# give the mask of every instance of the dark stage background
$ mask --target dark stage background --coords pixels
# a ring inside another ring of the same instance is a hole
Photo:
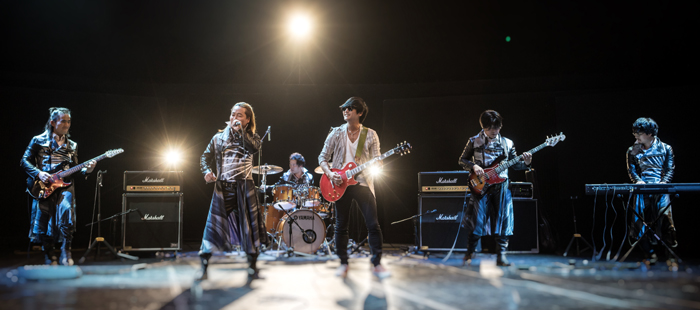
[[[378,130],[384,152],[404,140],[411,142],[414,150],[408,156],[388,158],[384,177],[378,182],[377,195],[385,241],[389,243],[412,243],[414,239],[412,224],[404,223],[393,226],[388,223],[416,214],[417,207],[417,173],[421,171],[458,170],[457,160],[468,138],[479,131],[478,116],[485,109],[497,109],[505,118],[502,134],[514,140],[518,151],[522,152],[542,143],[547,135],[564,132],[568,140],[536,153],[533,165],[538,174],[541,214],[548,220],[556,243],[555,247],[543,247],[542,251],[563,251],[573,231],[569,196],[576,195],[579,230],[590,241],[592,226],[593,198],[583,196],[584,183],[627,183],[624,152],[633,142],[630,125],[638,116],[653,116],[660,124],[659,138],[673,146],[676,152],[677,170],[674,182],[696,182],[697,168],[689,162],[694,146],[688,138],[694,129],[693,86],[633,89],[555,90],[566,87],[547,78],[447,84],[326,86],[235,86],[156,85],[157,97],[25,88],[5,88],[0,99],[9,106],[6,116],[17,115],[8,121],[12,127],[4,161],[17,164],[28,141],[41,131],[49,106],[66,106],[73,110],[72,138],[79,142],[80,160],[86,160],[113,148],[123,147],[126,153],[99,163],[97,169],[107,170],[102,195],[103,218],[121,210],[122,179],[124,170],[165,170],[161,152],[171,147],[182,149],[186,158],[179,168],[185,172],[184,196],[185,210],[183,238],[187,241],[198,241],[202,233],[213,186],[204,183],[198,167],[199,156],[216,130],[224,127],[231,106],[238,101],[250,102],[254,106],[260,133],[272,125],[272,142],[264,141],[262,162],[286,167],[290,152],[301,152],[307,159],[309,170],[317,166],[317,157],[329,128],[343,123],[337,107],[351,95],[365,96],[371,108],[365,125]],[[14,167],[4,179],[8,196],[2,231],[3,247],[21,249],[26,246],[27,212],[23,190],[24,173]],[[674,204],[674,215],[681,245],[679,253],[697,256],[697,251],[691,247],[694,221],[699,214],[693,207],[697,194],[683,194]],[[95,175],[86,180],[77,178],[78,219],[77,246],[87,244],[90,230],[84,226],[92,215]],[[594,235],[597,246],[603,244],[604,202],[599,201]],[[614,245],[618,246],[624,232],[622,217],[612,226],[613,209],[609,209],[608,227],[613,227]],[[511,179],[525,181],[524,172],[511,171]],[[478,94],[480,90],[493,88],[511,92]],[[539,91],[521,91],[532,84],[539,84]],[[102,231],[109,241],[112,235],[108,224]],[[461,93],[465,95],[440,96],[436,93]]]
[[[31,137],[41,132],[51,106],[64,106],[73,110],[72,138],[79,143],[79,159],[86,160],[113,148],[124,148],[125,153],[99,163],[97,169],[107,170],[102,195],[103,217],[121,211],[122,178],[125,170],[171,169],[163,165],[162,154],[170,148],[182,149],[186,159],[177,169],[184,170],[184,239],[196,243],[201,237],[212,191],[199,173],[198,158],[215,132],[224,127],[232,105],[243,100],[255,106],[259,134],[272,125],[272,140],[263,144],[262,162],[287,167],[289,153],[302,152],[312,170],[330,127],[343,123],[338,107],[350,96],[363,96],[371,108],[365,125],[378,131],[384,152],[405,139],[414,145],[413,153],[403,158],[389,158],[385,177],[378,184],[377,196],[385,242],[412,243],[414,239],[411,223],[389,224],[417,212],[417,172],[455,169],[466,140],[479,131],[478,116],[485,109],[499,110],[505,117],[504,135],[514,140],[519,153],[541,144],[547,135],[564,132],[568,140],[535,154],[543,229],[551,235],[541,250],[562,252],[573,232],[570,196],[578,196],[579,232],[602,246],[605,214],[603,203],[599,201],[593,228],[593,198],[582,196],[584,183],[626,183],[625,151],[633,142],[630,126],[637,117],[650,116],[660,123],[659,138],[673,146],[677,154],[677,172],[673,182],[699,182],[697,165],[691,159],[696,150],[694,139],[698,82],[697,50],[692,29],[697,29],[698,2],[522,1],[515,2],[343,1],[148,1],[25,1],[5,3],[0,12],[0,29],[5,45],[0,72],[0,101],[3,105],[2,122],[8,130],[2,153],[3,162],[9,163],[2,180],[4,197],[0,223],[0,251],[26,250],[28,223],[23,173],[17,165]],[[684,194],[673,203],[681,254],[700,257],[693,245],[696,194]],[[94,175],[87,180],[77,178],[78,225],[76,248],[88,245],[95,184]],[[287,34],[286,23],[292,11],[308,12],[315,25],[309,41],[295,41]],[[613,209],[609,209],[608,226],[614,226],[612,245],[618,246],[624,232],[621,217],[612,225]],[[524,172],[512,172],[513,180],[524,181]],[[111,241],[112,232],[105,226],[102,233]]]

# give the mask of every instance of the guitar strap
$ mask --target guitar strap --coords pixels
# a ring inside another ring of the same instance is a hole
[[[358,162],[361,156],[364,149],[364,146],[368,130],[368,128],[363,126],[363,127],[360,134],[357,148],[355,158],[356,163]]]

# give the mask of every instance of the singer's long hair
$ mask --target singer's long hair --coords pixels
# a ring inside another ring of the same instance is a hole
[[[60,119],[61,115],[66,115],[71,116],[71,112],[68,108],[60,107],[52,107],[49,109],[50,115],[50,116],[46,124],[45,125],[45,130],[49,135],[53,133],[54,129],[51,123],[53,121],[57,121]],[[70,133],[66,133],[66,137],[70,137]]]
[[[242,107],[246,109],[246,117],[250,119],[250,121],[246,129],[249,133],[254,134],[256,133],[256,123],[254,110],[250,104],[244,102],[241,102],[237,103],[232,107],[231,112],[237,107]],[[225,129],[221,130],[218,130],[221,132],[225,130]]]

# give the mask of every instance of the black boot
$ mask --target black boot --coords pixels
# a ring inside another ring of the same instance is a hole
[[[507,251],[508,243],[508,237],[501,236],[497,236],[496,235],[495,240],[497,244],[497,265],[500,266],[509,266],[511,265],[507,259],[506,256],[505,252]]]
[[[261,275],[260,277],[259,270],[256,265],[257,265],[257,260],[258,254],[248,254],[247,257],[249,264],[248,272],[248,276],[249,280],[265,279]]]
[[[66,266],[73,266],[74,262],[72,258],[71,247],[71,242],[73,241],[64,240],[62,247],[61,246],[60,264]]]
[[[197,275],[196,277],[196,281],[208,280],[208,275],[207,271],[210,260],[210,259],[212,255],[211,253],[202,253],[201,255],[200,253],[201,265],[201,269]]]
[[[471,260],[473,259],[477,244],[481,236],[473,235],[474,234],[469,234],[468,238],[467,247],[467,251],[462,261],[462,266],[464,266],[467,264],[471,264]]]
[[[58,265],[58,259],[55,254],[54,247],[53,239],[49,238],[42,238],[42,250],[45,256],[45,264],[48,265]]]
[[[669,247],[673,247],[674,248],[678,246],[678,244],[676,234],[676,230],[674,226],[670,226],[667,230],[666,234],[665,235],[665,241]]]

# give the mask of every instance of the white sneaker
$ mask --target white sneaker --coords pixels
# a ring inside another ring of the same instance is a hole
[[[335,276],[343,278],[347,278],[347,276],[349,269],[349,265],[345,264],[342,264],[336,269]]]
[[[381,265],[378,265],[372,268],[372,274],[378,278],[380,279],[384,279],[390,277],[392,273],[387,270]]]

